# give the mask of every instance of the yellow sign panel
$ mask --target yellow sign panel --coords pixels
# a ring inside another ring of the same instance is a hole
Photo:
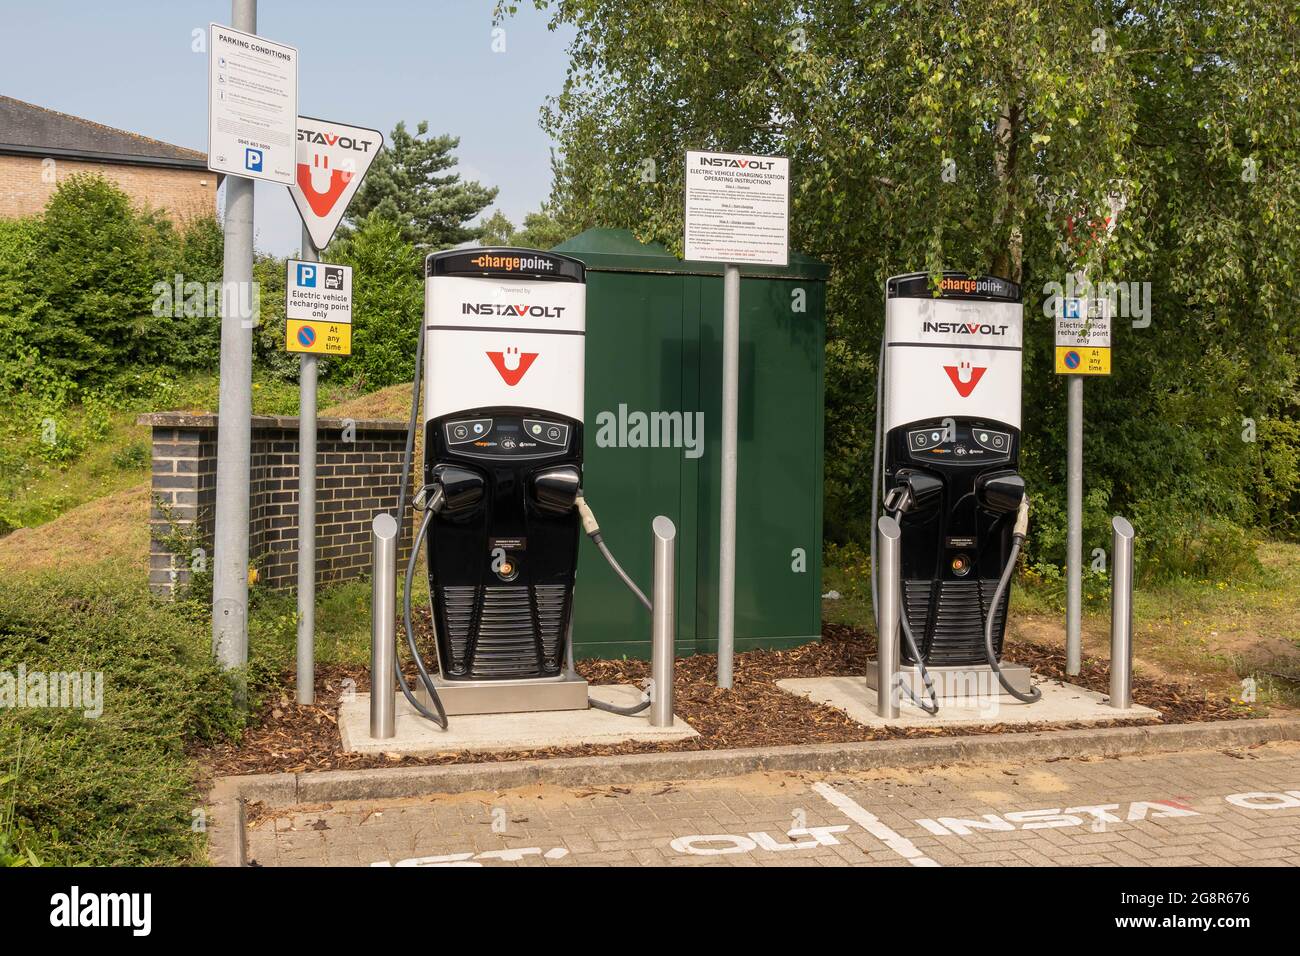
[[[1055,350],[1055,371],[1059,374],[1098,375],[1111,375],[1111,348],[1104,347],[1057,346]]]
[[[336,323],[320,321],[296,320],[290,319],[286,325],[286,350],[290,352],[311,353],[344,356],[351,355],[351,325],[347,323]]]

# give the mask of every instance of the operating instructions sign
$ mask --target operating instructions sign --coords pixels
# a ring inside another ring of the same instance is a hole
[[[297,49],[214,23],[209,27],[209,113],[208,168],[217,172],[289,185],[295,182],[297,151],[297,80],[298,54]]]
[[[790,163],[789,158],[698,151],[687,151],[685,170],[685,259],[738,264],[749,263],[788,266]]]
[[[286,303],[286,351],[294,352],[344,356],[351,354],[352,280],[352,267],[292,259],[287,262]]]

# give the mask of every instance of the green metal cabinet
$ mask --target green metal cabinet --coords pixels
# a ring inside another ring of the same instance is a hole
[[[684,654],[716,652],[720,471],[722,266],[679,260],[661,246],[640,243],[626,230],[593,229],[555,248],[587,265],[587,309],[584,490],[611,549],[648,594],[651,585],[652,517],[664,513],[677,524],[677,653]],[[816,639],[820,633],[823,424],[824,320],[826,265],[794,254],[788,268],[742,266],[735,634],[737,649],[792,646]],[[575,596],[574,639],[577,657],[649,657],[649,616],[584,537]],[[653,447],[650,432],[678,441],[674,447]],[[702,416],[702,438],[685,427]],[[638,433],[636,412],[646,416],[646,429]]]

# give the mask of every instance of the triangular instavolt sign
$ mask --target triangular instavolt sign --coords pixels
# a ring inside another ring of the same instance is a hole
[[[383,144],[383,135],[379,131],[299,115],[297,124],[296,182],[288,188],[316,249],[323,249],[329,243],[370,166]]]

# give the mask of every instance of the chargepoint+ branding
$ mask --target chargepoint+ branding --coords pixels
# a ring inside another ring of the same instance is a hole
[[[554,273],[557,267],[554,259],[544,257],[525,255],[507,255],[484,253],[469,259],[469,263],[478,268],[485,270],[501,270],[508,273],[525,271],[542,274]]]

